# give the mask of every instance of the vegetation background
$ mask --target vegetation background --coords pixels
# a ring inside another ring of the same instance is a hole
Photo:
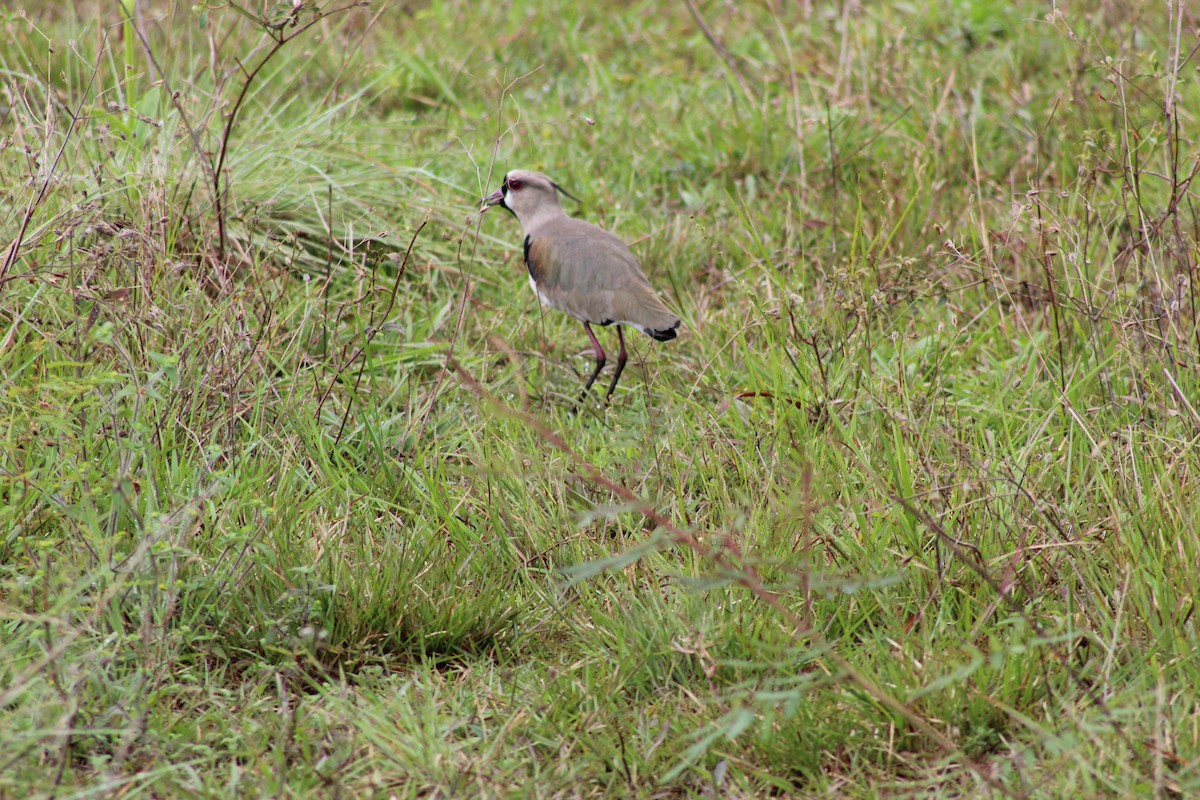
[[[1179,797],[1200,795],[1196,596],[1200,554],[1197,269],[1198,9],[1179,0],[853,2],[312,2],[95,2],[6,5],[0,20],[0,796],[760,797]],[[592,362],[577,322],[539,309],[526,284],[516,221],[476,206],[511,167],[543,170],[583,200],[569,210],[623,236],[684,320],[684,336],[664,346],[640,337],[614,403],[570,404]]]

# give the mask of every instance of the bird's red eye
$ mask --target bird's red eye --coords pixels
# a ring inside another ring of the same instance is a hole
[[[517,191],[521,189],[523,185],[521,181],[516,179],[510,179],[508,182],[508,189],[512,191]]]

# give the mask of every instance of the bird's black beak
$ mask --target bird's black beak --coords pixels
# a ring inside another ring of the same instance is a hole
[[[504,202],[505,196],[505,189],[503,185],[501,188],[486,197],[481,201],[482,205],[481,211],[485,211],[490,207],[498,204],[507,208]]]

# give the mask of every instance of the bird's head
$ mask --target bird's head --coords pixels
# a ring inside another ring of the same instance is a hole
[[[537,172],[524,170],[513,170],[507,174],[500,188],[482,200],[483,210],[495,205],[499,205],[507,209],[521,220],[528,220],[550,209],[559,209],[558,192],[576,199],[543,174]]]

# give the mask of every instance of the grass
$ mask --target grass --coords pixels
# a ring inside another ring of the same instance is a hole
[[[0,170],[0,796],[755,797],[759,796],[1178,797],[1200,792],[1200,664],[1195,607],[1198,536],[1197,196],[1195,15],[1184,5],[1086,3],[1050,12],[1041,4],[955,0],[923,6],[509,3],[302,7],[153,3],[2,12]],[[676,343],[631,339],[633,359],[610,408],[595,391],[576,415],[570,403],[592,363],[577,322],[539,309],[525,283],[516,221],[476,205],[512,167],[544,170],[584,201],[569,210],[622,235],[685,324]]]

